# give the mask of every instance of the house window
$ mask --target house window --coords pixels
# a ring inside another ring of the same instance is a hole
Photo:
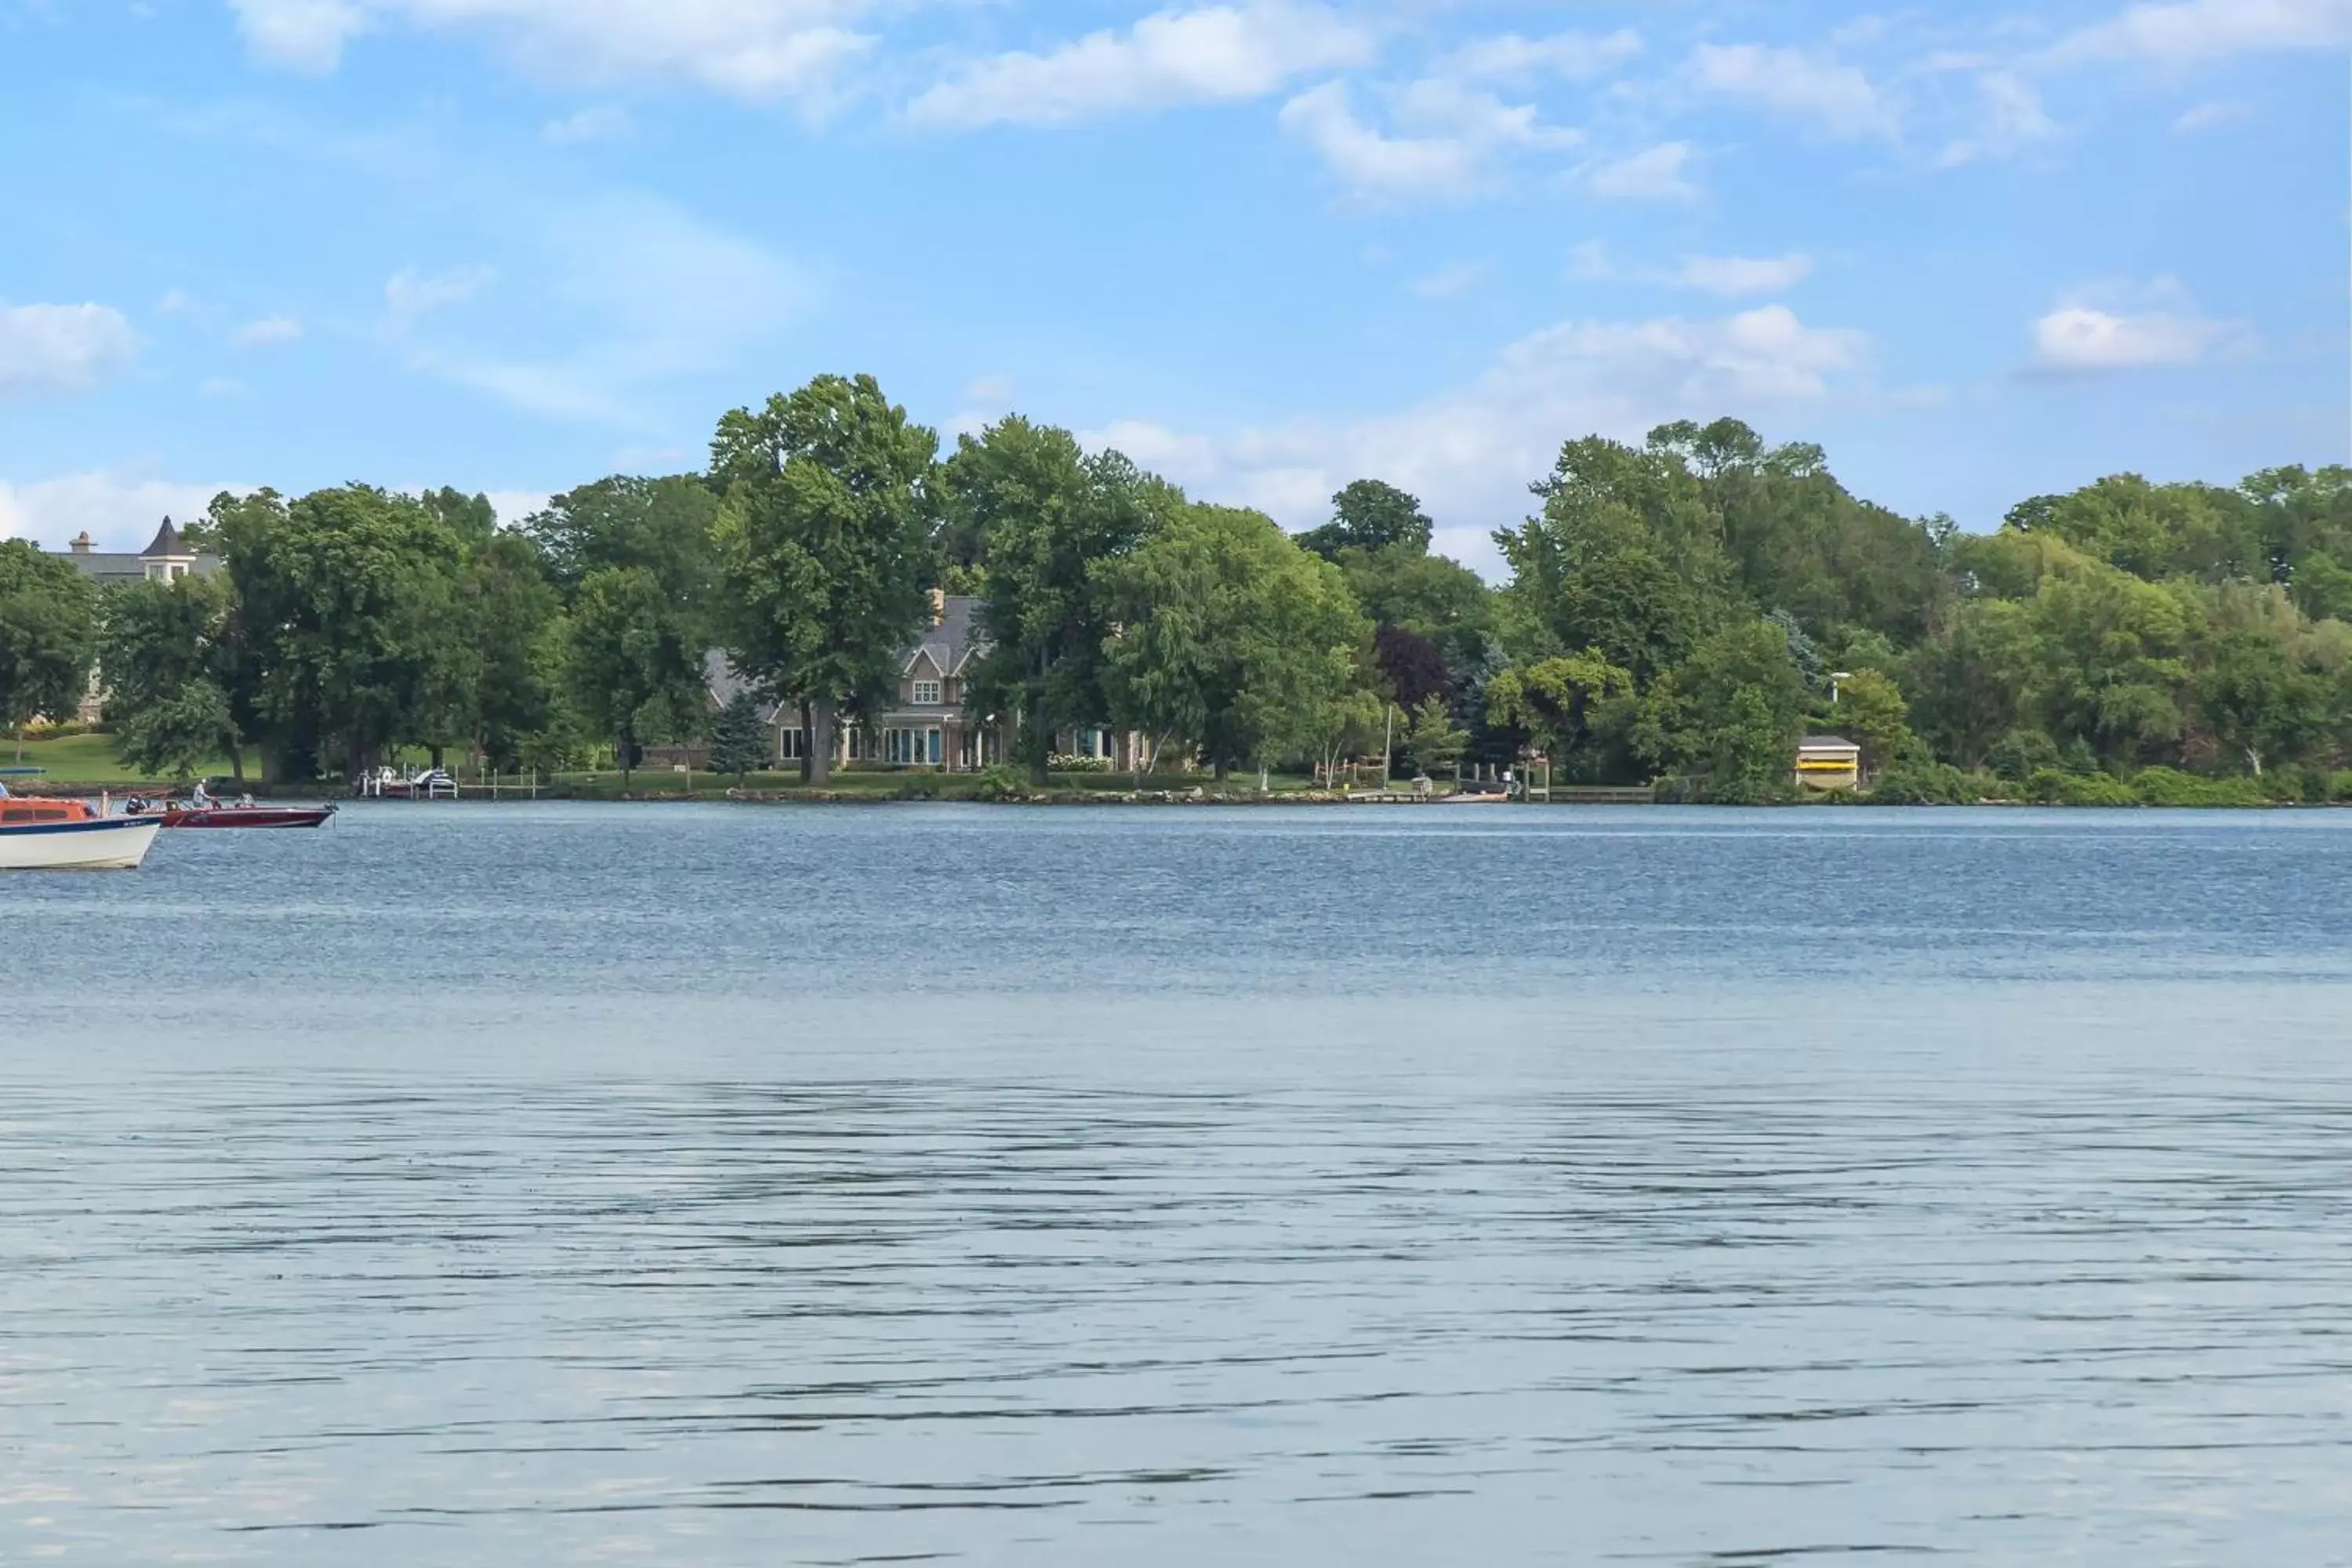
[[[916,679],[912,684],[912,700],[916,705],[929,706],[940,705],[941,700],[941,683],[937,680]]]
[[[799,727],[787,727],[779,730],[777,750],[780,760],[794,762],[809,756],[805,730]]]

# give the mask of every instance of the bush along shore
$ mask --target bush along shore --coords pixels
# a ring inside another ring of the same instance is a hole
[[[838,764],[883,756],[882,716],[923,702],[964,714],[962,758],[1008,766],[1023,782],[994,798],[1097,795],[1057,772],[1077,737],[1120,736],[1119,752],[1218,776],[1201,796],[1256,797],[1240,780],[1272,772],[1328,783],[1370,757],[1398,777],[1489,776],[1543,756],[1553,785],[1656,789],[1660,799],[1767,804],[1790,795],[1794,751],[1808,732],[1844,737],[1879,803],[2216,805],[2336,802],[2352,759],[2352,468],[2276,467],[2224,486],[2116,476],[2018,503],[1990,532],[1893,511],[1847,491],[1817,446],[1769,442],[1737,420],[1664,425],[1642,442],[1567,439],[1520,519],[1468,519],[1493,539],[1501,582],[1432,551],[1440,527],[1414,497],[1373,477],[1346,484],[1321,525],[1292,534],[1261,513],[1202,499],[1065,431],[1012,416],[942,447],[867,376],[828,375],[719,417],[703,470],[593,479],[507,527],[481,494],[344,488],[222,495],[176,532],[184,574],[103,587],[62,553],[0,541],[0,729],[80,711],[95,689],[111,764],[130,779],[339,780],[420,755],[466,774],[529,773],[601,795],[588,769],[617,771],[619,795],[668,793],[644,757],[706,743],[730,776],[795,756],[804,776],[765,793],[857,795],[933,787],[868,784]],[[918,683],[905,662],[949,598],[971,606],[969,658]]]

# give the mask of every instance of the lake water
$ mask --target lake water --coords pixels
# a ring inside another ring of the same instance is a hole
[[[380,805],[317,833],[167,834],[140,875],[0,879],[0,1562],[289,1563],[1726,1564],[1925,1557],[2012,1563],[2352,1563],[2352,814],[839,808]]]

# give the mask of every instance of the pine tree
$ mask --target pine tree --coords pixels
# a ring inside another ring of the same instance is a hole
[[[745,775],[770,762],[767,733],[756,700],[748,692],[739,692],[718,714],[711,750],[710,765],[714,772],[733,775],[740,784]]]

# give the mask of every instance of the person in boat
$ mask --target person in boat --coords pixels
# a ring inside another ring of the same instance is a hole
[[[190,805],[192,809],[200,810],[209,809],[216,804],[203,780],[197,780],[193,787],[190,795]]]

